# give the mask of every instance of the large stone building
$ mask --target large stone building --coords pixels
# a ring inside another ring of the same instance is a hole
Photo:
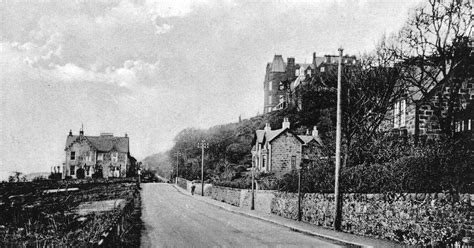
[[[268,122],[263,130],[256,130],[252,144],[252,157],[254,166],[258,171],[265,172],[274,172],[277,174],[282,174],[290,171],[294,169],[299,169],[302,162],[306,160],[314,160],[321,156],[321,140],[315,126],[312,135],[298,135],[290,130],[290,123],[286,117],[282,124],[282,129],[272,130]]]
[[[329,71],[338,65],[338,56],[332,55],[326,55],[323,57],[316,56],[316,53],[313,53],[312,63],[295,63],[295,58],[289,57],[286,63],[281,55],[275,55],[271,63],[267,63],[264,84],[264,108],[263,113],[267,113],[285,108],[291,104],[299,104],[298,107],[301,107],[301,101],[299,101],[297,92],[299,87],[311,82],[315,75]],[[357,61],[355,56],[346,56],[343,57],[342,64],[355,64]]]
[[[130,156],[129,147],[129,138],[126,133],[124,137],[116,137],[109,133],[101,133],[100,136],[85,136],[82,128],[78,135],[73,135],[71,130],[67,136],[65,150],[65,161],[63,171],[63,178],[74,178],[83,177],[92,177],[96,173],[95,177],[102,177],[106,178],[113,177],[125,177],[128,169],[136,159]]]

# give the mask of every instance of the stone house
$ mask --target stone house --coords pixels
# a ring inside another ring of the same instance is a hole
[[[264,109],[263,113],[267,113],[286,108],[291,105],[296,105],[300,110],[302,107],[301,95],[298,92],[302,86],[313,83],[314,77],[333,70],[337,67],[339,57],[334,55],[325,55],[321,57],[316,56],[316,53],[313,53],[312,63],[296,63],[295,58],[289,57],[286,63],[284,61],[282,55],[275,55],[271,63],[267,63],[264,84]],[[342,63],[346,65],[352,65],[357,63],[357,60],[355,56],[346,56],[343,57]],[[321,90],[333,90],[332,88],[325,85],[321,85]]]
[[[275,172],[278,176],[294,169],[299,169],[302,162],[306,160],[313,160],[321,155],[321,140],[315,126],[312,135],[298,135],[290,130],[290,123],[287,118],[284,118],[281,129],[272,130],[268,122],[263,130],[256,130],[252,144],[252,159],[254,168],[259,171],[264,172]]]
[[[129,148],[129,138],[126,133],[124,137],[115,137],[110,133],[101,133],[100,136],[85,136],[82,128],[78,135],[73,135],[71,130],[67,136],[65,150],[65,160],[64,167],[62,171],[62,175],[63,179],[67,177],[73,178],[77,178],[78,172],[83,173],[86,178],[92,177],[94,173],[102,174],[103,178],[116,177],[125,177],[128,169],[134,160],[130,155]]]
[[[433,138],[438,137],[442,130],[441,121],[445,121],[451,128],[453,133],[467,133],[473,135],[474,108],[472,104],[474,97],[474,57],[472,53],[462,69],[454,72],[452,80],[456,80],[458,88],[454,89],[449,87],[439,88],[434,87],[430,88],[426,94],[422,95],[415,87],[411,87],[406,91],[406,96],[398,101],[388,113],[388,123],[385,124],[384,129],[390,129],[394,133],[402,136],[406,136],[418,138]],[[452,121],[446,121],[449,115],[448,111],[452,111]],[[426,85],[432,84],[431,80],[426,80]],[[447,102],[452,100],[450,107]]]

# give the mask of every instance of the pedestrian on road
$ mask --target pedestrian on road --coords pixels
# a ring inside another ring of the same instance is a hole
[[[194,193],[196,186],[193,180],[191,187],[191,194],[194,195]]]

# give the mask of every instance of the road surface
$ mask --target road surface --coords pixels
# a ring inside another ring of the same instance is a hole
[[[142,218],[145,228],[142,232],[141,247],[340,247],[325,240],[292,231],[287,228],[253,218],[233,213],[201,201],[192,196],[183,194],[169,184],[156,183],[152,184],[142,184]]]

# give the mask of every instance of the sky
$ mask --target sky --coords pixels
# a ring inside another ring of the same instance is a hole
[[[188,127],[205,128],[215,125],[238,121],[239,116],[250,118],[263,111],[263,83],[266,65],[276,54],[296,58],[296,62],[311,62],[312,55],[336,54],[339,47],[343,47],[345,54],[356,55],[371,51],[383,34],[395,32],[403,25],[410,9],[416,6],[417,0],[314,1],[262,0],[237,1],[231,0],[185,1],[167,0],[158,1],[138,0],[77,0],[73,1],[51,0],[0,0],[0,180],[13,171],[32,172],[50,171],[50,167],[63,163],[66,137],[70,129],[76,135],[83,124],[85,135],[98,135],[102,132],[110,132],[117,136],[130,136],[130,153],[140,160],[149,155],[169,149],[173,144],[173,139],[180,130]]]

